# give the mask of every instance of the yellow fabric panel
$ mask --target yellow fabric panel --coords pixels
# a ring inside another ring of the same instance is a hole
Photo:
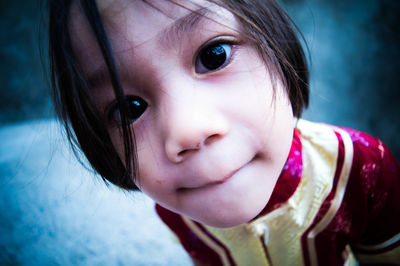
[[[215,228],[207,226],[207,230],[210,232],[229,249],[234,260],[237,265],[252,265],[256,266],[261,265],[268,265],[267,259],[259,236],[254,237],[244,226],[240,226],[229,228]]]

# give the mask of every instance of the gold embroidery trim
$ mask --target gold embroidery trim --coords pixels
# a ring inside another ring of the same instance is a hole
[[[331,205],[324,217],[321,220],[315,227],[315,228],[308,233],[307,237],[307,241],[309,250],[310,258],[311,265],[318,265],[315,243],[315,237],[327,227],[334,217],[341,205],[345,192],[352,164],[353,158],[353,146],[352,141],[349,135],[341,129],[335,127],[334,130],[341,134],[344,145],[344,162],[340,173],[339,180],[335,194],[334,198],[331,203]]]
[[[224,249],[222,248],[217,244],[199,228],[194,222],[187,218],[183,216],[182,217],[183,220],[190,229],[207,245],[214,251],[217,253],[221,260],[223,264],[224,265],[228,266],[230,265],[229,260],[226,254]]]

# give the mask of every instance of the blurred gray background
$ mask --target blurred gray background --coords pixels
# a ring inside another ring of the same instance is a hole
[[[151,200],[139,193],[127,194],[116,189],[105,187],[94,174],[80,166],[73,157],[54,119],[47,84],[44,77],[38,45],[46,47],[45,33],[39,38],[39,23],[44,15],[37,0],[0,0],[0,7],[0,174],[0,265],[189,265],[189,259],[155,216]],[[311,56],[311,105],[303,117],[315,121],[320,121],[358,129],[380,137],[400,159],[400,143],[397,133],[400,128],[399,84],[400,80],[399,22],[397,17],[400,12],[400,0],[281,0],[283,5],[304,34]]]

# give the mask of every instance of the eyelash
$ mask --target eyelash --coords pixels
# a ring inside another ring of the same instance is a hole
[[[230,40],[219,38],[211,41],[202,46],[198,51],[195,56],[193,65],[194,67],[194,71],[198,74],[203,74],[215,72],[220,70],[224,68],[230,64],[235,54],[235,49],[236,43],[232,40]],[[209,63],[209,69],[204,63],[200,61],[206,59],[212,59],[217,61]],[[219,57],[223,49],[224,50],[225,58]],[[223,62],[220,61],[223,60]]]
[[[130,122],[131,123],[133,123],[141,117],[146,110],[148,106],[148,104],[143,98],[136,96],[127,96],[125,100],[126,101],[128,113],[126,114],[127,118]],[[121,119],[119,110],[118,103],[115,102],[112,104],[107,108],[106,109],[105,113],[107,118],[107,122],[112,125],[119,126],[121,125]],[[136,110],[132,110],[131,107],[135,107]]]

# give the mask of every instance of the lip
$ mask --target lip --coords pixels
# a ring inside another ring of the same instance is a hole
[[[221,184],[227,182],[231,177],[232,179],[232,176],[236,174],[242,167],[240,167],[240,168],[233,171],[222,179],[223,180],[211,183],[212,184]]]
[[[228,182],[234,175],[247,165],[249,164],[247,163],[242,166],[232,171],[221,179],[221,180],[209,182],[205,184],[200,185],[191,187],[183,187],[178,189],[178,190],[183,191],[195,190],[199,189],[203,189],[219,185],[221,185]]]
[[[198,188],[205,188],[210,187],[215,185],[219,185],[225,183],[233,177],[242,167],[238,169],[233,171],[222,179],[222,180],[217,181],[213,182],[211,182],[207,184],[197,187]]]

